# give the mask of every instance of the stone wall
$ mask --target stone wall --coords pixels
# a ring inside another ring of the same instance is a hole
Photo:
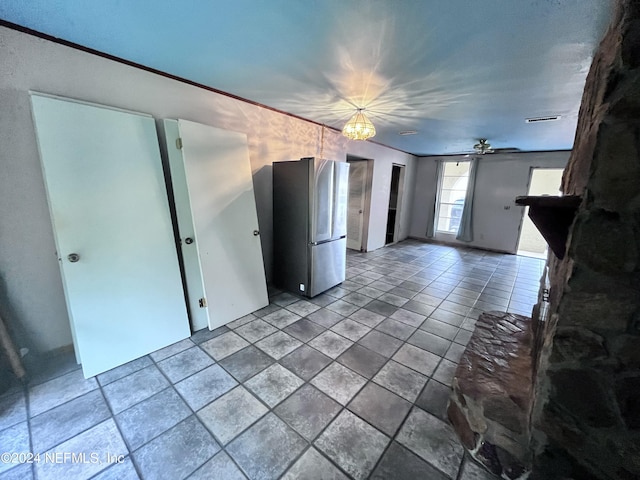
[[[538,370],[533,418],[535,454],[532,478],[625,479],[640,478],[640,0],[619,0],[616,13],[595,57],[585,86],[574,147],[563,180],[563,193],[583,196],[583,200],[569,233],[567,254],[562,261],[553,258],[549,260],[550,300],[543,328],[544,343]]]

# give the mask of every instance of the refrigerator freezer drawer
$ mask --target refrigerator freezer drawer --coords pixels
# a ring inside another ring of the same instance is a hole
[[[345,280],[346,268],[346,237],[338,240],[310,246],[311,258],[310,286],[307,292],[308,297],[313,297],[329,289]]]

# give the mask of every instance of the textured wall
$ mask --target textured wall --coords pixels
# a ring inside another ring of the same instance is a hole
[[[375,160],[368,249],[384,246],[391,166],[395,163],[407,165],[405,204],[401,235],[407,237],[410,217],[414,166],[414,157],[373,143],[348,141],[337,132],[325,129],[323,146],[320,126],[151,73],[15,31],[0,27],[0,106],[0,143],[2,150],[0,157],[0,295],[0,310],[15,332],[19,346],[27,346],[34,351],[46,351],[71,344],[72,339],[55,249],[33,124],[30,111],[29,89],[150,114],[157,118],[182,118],[226,129],[247,133],[266,271],[270,275],[272,258],[272,201],[271,162],[322,154],[327,158],[345,161],[347,153]]]
[[[539,372],[535,421],[537,428],[536,440],[540,449],[536,461],[536,478],[580,478],[625,479],[640,478],[640,2],[633,0],[619,0],[616,17],[601,44],[586,82],[574,148],[563,181],[563,192],[583,196],[583,200],[569,234],[568,253],[561,262],[554,258],[550,264],[551,302],[546,326],[545,347]]]

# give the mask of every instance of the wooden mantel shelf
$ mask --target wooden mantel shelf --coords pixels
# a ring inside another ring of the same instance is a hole
[[[515,204],[523,206],[529,206],[529,216],[534,224],[546,240],[549,246],[556,256],[560,259],[564,258],[566,251],[566,243],[569,230],[582,199],[580,196],[569,195],[565,196],[522,196],[516,197]]]

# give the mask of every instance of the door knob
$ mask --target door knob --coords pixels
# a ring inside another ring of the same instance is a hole
[[[185,243],[189,245],[193,243],[194,239],[190,237],[186,237],[188,238],[185,238]]]
[[[259,230],[254,230],[253,233],[254,236],[258,236],[260,234]]]
[[[78,262],[80,258],[79,254],[75,253],[71,253],[73,254],[69,254],[67,258],[72,263]]]

